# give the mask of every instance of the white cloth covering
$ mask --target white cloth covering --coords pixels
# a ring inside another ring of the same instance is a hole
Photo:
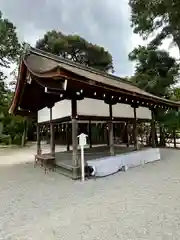
[[[160,152],[158,148],[149,148],[151,149],[147,149],[119,155],[113,156],[92,160],[87,161],[88,166],[92,166],[95,170],[94,172],[95,176],[100,177],[106,176],[117,172],[124,166],[126,169],[147,163],[155,161],[160,160]]]

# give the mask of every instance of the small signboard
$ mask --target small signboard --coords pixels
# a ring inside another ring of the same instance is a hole
[[[84,159],[84,146],[87,145],[87,138],[88,136],[86,134],[82,133],[78,136],[79,140],[79,144],[81,148],[81,178],[84,183],[85,178],[85,174],[84,170],[85,166]]]
[[[87,145],[87,138],[88,136],[86,134],[82,133],[78,136],[79,140],[79,145],[82,147],[86,145]]]

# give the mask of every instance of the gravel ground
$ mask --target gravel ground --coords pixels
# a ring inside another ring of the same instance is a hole
[[[170,240],[180,239],[180,163],[178,150],[162,149],[162,161],[145,165],[143,166],[128,170],[128,172],[116,174],[102,179],[92,180],[82,183],[78,181],[73,181],[56,173],[49,172],[46,176],[42,168],[33,168],[33,165],[29,160],[28,163],[12,164],[4,165],[0,164],[0,239],[5,240],[23,240],[27,239],[40,240],[40,239],[47,240],[55,239],[66,240],[114,240],[118,239],[127,240],[135,239]],[[26,153],[22,151],[22,156]],[[2,162],[2,155],[0,161]]]

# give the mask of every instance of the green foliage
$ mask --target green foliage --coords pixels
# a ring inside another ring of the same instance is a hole
[[[6,95],[7,100],[6,101],[4,105],[3,113],[3,117],[0,120],[2,122],[3,126],[3,134],[5,142],[6,142],[6,139],[9,139],[9,135],[13,143],[19,143],[19,142],[13,140],[17,138],[17,136],[21,136],[21,138],[23,133],[24,127],[24,120],[23,118],[19,116],[15,116],[9,115],[8,111],[10,103],[12,97],[12,93],[8,91]],[[2,142],[4,142],[3,140]]]
[[[179,74],[178,71],[180,66],[176,63],[175,59],[170,56],[168,52],[160,50],[155,49],[155,48],[146,47],[139,46],[139,47],[134,49],[129,55],[130,60],[132,61],[136,61],[135,74],[130,80],[141,88],[157,96],[169,98],[171,93],[171,87],[177,82]]]
[[[153,45],[157,45],[161,44],[162,40],[168,37],[173,37],[173,41],[177,44],[180,50],[180,10],[179,12],[180,6],[180,0],[154,0],[150,1],[144,0],[129,0],[129,4],[131,8],[131,15],[132,27],[134,28],[134,32],[139,34],[145,38],[148,38],[150,34],[155,33],[155,37],[152,42]]]
[[[18,41],[18,38],[16,32],[16,28],[8,19],[4,19],[2,16],[2,14],[0,11],[0,66],[3,67],[9,67],[10,63],[16,61],[19,53],[20,47],[21,47]]]
[[[13,140],[15,139],[17,135],[21,135],[23,131],[23,119],[18,117],[8,115],[8,111],[11,101],[12,97],[12,93],[8,88],[6,84],[6,77],[3,72],[3,68],[9,68],[11,63],[15,62],[19,59],[19,55],[21,51],[21,45],[19,44],[15,26],[8,20],[3,18],[1,12],[0,13],[0,65],[1,69],[0,74],[0,121],[2,128],[2,130],[0,138],[0,142],[5,144],[9,144],[11,143],[11,139]]]
[[[0,75],[0,111],[2,111],[6,108],[8,103],[9,103],[8,94],[9,93],[7,87],[5,83],[6,77],[3,72],[3,68],[8,68],[10,67],[10,63],[16,62],[19,56],[19,55],[21,48],[20,44],[19,44],[15,26],[9,20],[5,19],[2,17],[2,13],[0,11],[0,68],[1,66]]]
[[[136,61],[135,75],[129,79],[131,81],[139,87],[157,96],[166,98],[174,100],[180,100],[180,89],[174,87],[178,80],[179,74],[179,66],[173,58],[167,52],[159,50],[151,46],[147,47],[143,47],[139,46],[139,47],[133,50],[129,55],[130,60]],[[155,114],[156,119],[164,130],[166,129],[168,132],[172,132],[173,129],[180,129],[180,114],[174,110],[172,110],[156,109]]]
[[[104,71],[113,71],[113,68],[112,57],[110,53],[104,50],[104,48],[97,45],[92,44],[88,42],[83,38],[77,35],[65,35],[60,32],[53,30],[54,31],[47,32],[42,39],[41,39],[36,43],[36,47],[40,49],[57,55],[76,62]]]
[[[159,120],[164,126],[166,128],[171,131],[174,129],[180,129],[180,112],[175,110],[171,110],[167,111],[163,114],[159,115]],[[170,99],[176,101],[180,101],[180,88],[178,87],[173,87],[175,88],[171,89],[171,95]]]
[[[9,135],[1,135],[0,138],[0,142],[1,144],[10,145],[12,143],[11,138],[11,136]]]
[[[171,99],[175,101],[180,101],[180,88],[178,87],[176,87],[172,89],[171,94]]]
[[[166,112],[162,112],[161,114],[158,114],[158,120],[164,128],[168,129],[171,133],[173,129],[180,129],[180,113],[175,111],[176,110],[170,110]]]

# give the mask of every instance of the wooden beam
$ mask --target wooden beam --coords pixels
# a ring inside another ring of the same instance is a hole
[[[112,104],[109,104],[109,110],[110,120],[108,125],[110,126],[108,126],[109,132],[109,141],[110,149],[110,153],[112,156],[115,155],[114,146],[114,138],[113,127],[113,123],[112,108]]]
[[[155,148],[156,146],[156,133],[155,122],[155,118],[154,109],[152,109],[151,112],[152,119],[151,122],[151,127],[152,141],[152,147]]]
[[[77,149],[78,143],[77,139],[78,131],[77,114],[77,101],[76,99],[72,99],[71,101],[72,115],[72,149],[73,149],[72,153],[73,153],[72,157],[72,161],[74,166],[78,166],[78,162]]]
[[[138,138],[137,125],[137,120],[136,107],[133,107],[134,113],[133,128],[134,143],[134,146],[135,150],[138,150],[138,141],[137,136]]]
[[[52,121],[52,106],[50,109],[50,151],[53,157],[55,154],[55,138],[54,129],[54,125]]]

